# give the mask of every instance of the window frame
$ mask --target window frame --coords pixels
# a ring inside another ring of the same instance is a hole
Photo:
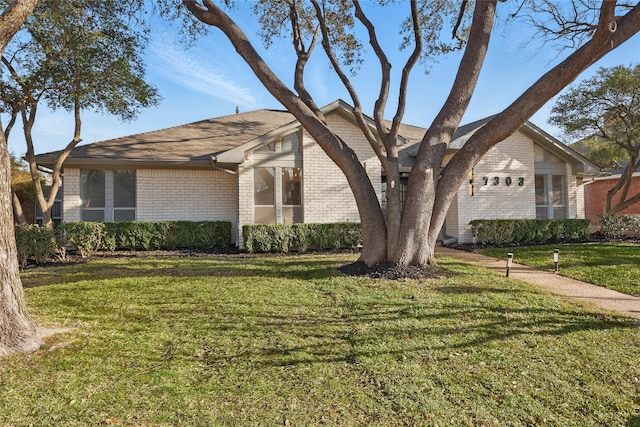
[[[80,169],[80,192],[81,206],[80,219],[84,222],[114,222],[135,221],[137,218],[137,206],[138,202],[137,197],[138,193],[137,184],[137,169]],[[104,206],[92,207],[85,207],[83,195],[85,182],[83,182],[83,176],[87,173],[91,173],[100,172],[104,175]],[[133,206],[115,206],[116,202],[116,194],[115,175],[121,171],[133,171]],[[125,212],[133,214],[124,219],[115,219]],[[96,217],[91,217],[92,213],[98,212],[102,212],[101,220]]]

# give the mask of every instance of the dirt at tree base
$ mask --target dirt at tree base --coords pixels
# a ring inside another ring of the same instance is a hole
[[[379,263],[372,266],[367,266],[367,264],[361,261],[356,262],[344,265],[337,269],[345,275],[368,277],[378,279],[398,280],[401,279],[427,279],[449,277],[453,275],[453,273],[439,266],[427,266],[423,267],[415,266],[400,266],[396,264],[386,263]]]

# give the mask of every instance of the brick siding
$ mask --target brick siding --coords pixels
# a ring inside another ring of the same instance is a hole
[[[599,225],[598,215],[604,213],[604,207],[607,193],[616,183],[618,179],[599,179],[586,183],[584,187],[584,201],[585,217],[591,220],[592,225]],[[629,191],[629,196],[640,193],[640,176],[635,176],[632,181]],[[620,214],[640,214],[640,202],[620,212]],[[619,197],[615,197],[614,200],[619,200]]]

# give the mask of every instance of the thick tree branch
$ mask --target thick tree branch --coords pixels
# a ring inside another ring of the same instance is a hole
[[[202,6],[196,0],[183,0],[183,3],[195,17],[206,24],[216,27],[222,31],[267,90],[294,116],[343,172],[355,197],[358,210],[361,218],[368,218],[362,224],[363,239],[367,241],[363,246],[361,258],[365,263],[375,263],[385,258],[384,248],[373,243],[373,239],[386,241],[385,223],[375,191],[366,171],[354,151],[331,131],[321,119],[276,76],[256,51],[240,28],[219,8],[210,0],[203,0]]]
[[[423,43],[416,1],[411,1],[411,12],[413,28],[413,33],[415,41],[414,48],[403,69],[400,84],[398,98],[398,106],[392,122],[392,126],[390,132],[391,136],[394,140],[397,138],[400,125],[404,116],[406,105],[406,98],[409,79],[412,69],[418,61],[422,52],[423,47]]]
[[[420,248],[435,242],[445,217],[447,208],[454,194],[450,189],[442,192],[445,199],[445,210],[436,210],[439,202],[436,191],[441,188],[438,181],[446,148],[459,124],[471,98],[486,55],[495,15],[496,1],[482,1],[475,4],[470,32],[469,42],[463,54],[456,78],[447,100],[423,138],[411,171],[408,184],[408,195],[403,214],[400,240],[404,250],[397,255],[396,262],[402,265],[414,264],[421,265],[433,261]],[[419,217],[419,225],[412,228],[409,224],[416,222]]]
[[[317,105],[308,91],[304,82],[304,71],[310,57],[315,47],[320,31],[319,25],[316,29],[310,44],[309,49],[305,49],[304,43],[296,9],[295,2],[291,2],[289,17],[292,28],[292,38],[294,47],[297,57],[294,73],[294,88],[299,95],[301,100],[322,120],[326,122],[323,114],[321,110]]]
[[[621,18],[615,18],[614,13],[616,5],[614,1],[603,1],[597,28],[592,39],[563,61],[544,75],[520,96],[517,100],[496,116],[472,136],[462,149],[458,151],[442,172],[439,188],[453,187],[458,188],[462,183],[471,169],[491,147],[514,133],[538,110],[549,100],[557,94],[589,66],[619,45],[623,43],[640,30],[640,5],[636,6]],[[436,210],[449,205],[442,192],[438,194]]]
[[[15,0],[5,9],[0,17],[0,55],[1,55],[8,43],[17,32],[38,3],[38,0]]]
[[[369,20],[362,9],[358,0],[353,0],[353,4],[355,9],[355,15],[367,30],[369,37],[369,41],[380,64],[381,73],[379,94],[375,104],[373,114],[378,132],[387,150],[389,149],[389,142],[385,135],[389,134],[385,124],[384,112],[388,98],[391,78],[391,64],[388,59],[378,40],[374,25]]]
[[[315,0],[311,0],[315,10],[318,21],[319,21],[322,35],[322,46],[331,64],[339,78],[349,93],[354,105],[353,113],[357,123],[379,159],[383,163],[383,169],[386,165],[386,159],[384,150],[382,145],[371,130],[363,113],[361,103],[355,89],[343,69],[334,52],[330,42],[329,32],[321,5]]]

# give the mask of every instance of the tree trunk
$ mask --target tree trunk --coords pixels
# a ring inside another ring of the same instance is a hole
[[[14,216],[15,216],[14,221],[18,223],[19,225],[24,226],[29,225],[24,214],[21,203],[16,193],[12,191],[13,206]]]
[[[0,135],[0,355],[24,351],[34,351],[42,345],[42,341],[27,311],[19,272],[12,207],[11,188],[11,161],[3,131]],[[38,0],[16,0],[5,9],[0,17],[0,54],[36,6]]]
[[[12,210],[11,189],[11,169],[10,158],[4,136],[0,133],[0,302],[0,355],[24,351],[34,351],[43,344],[38,334],[36,328],[27,311],[19,271],[15,238],[15,229]]]

